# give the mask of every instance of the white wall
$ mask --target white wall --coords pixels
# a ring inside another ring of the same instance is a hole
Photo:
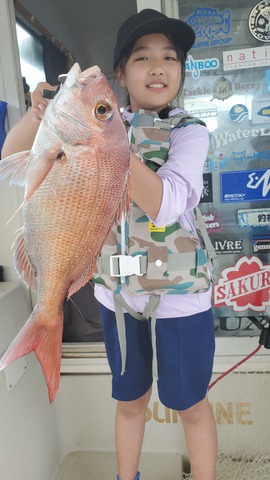
[[[30,354],[27,358],[15,362],[0,373],[0,478],[14,480],[50,480],[55,469],[59,454],[58,449],[58,439],[54,416],[54,408],[49,403],[44,380],[40,366],[34,354]],[[0,264],[4,265],[6,280],[16,280],[16,282],[0,282],[0,357],[26,321],[31,312],[29,295],[19,282],[13,267],[13,261],[11,246],[15,237],[14,231],[21,227],[21,217],[18,213],[7,227],[6,223],[18,208],[22,192],[18,193],[14,187],[9,187],[8,182],[4,181],[0,183]],[[7,128],[19,120],[24,109],[24,95],[22,89],[21,76],[15,30],[15,18],[13,6],[13,0],[0,0],[0,99],[8,102],[8,117]],[[14,388],[10,390],[18,371],[23,371],[27,369]]]
[[[16,36],[15,17],[13,4],[13,0],[1,0],[0,5],[0,97],[8,103],[8,116],[9,124],[12,125],[17,121],[18,121],[24,111],[24,96],[21,78],[21,74],[18,49]]]
[[[20,67],[16,36],[15,19],[13,4],[13,0],[1,0],[0,5],[0,100],[5,100],[8,104],[8,112],[6,126],[6,130],[19,120],[24,110],[24,96],[22,87]],[[13,268],[13,259],[11,250],[11,246],[15,237],[15,231],[21,227],[22,222],[20,214],[17,214],[13,221],[7,226],[7,222],[18,208],[20,200],[18,196],[23,195],[13,187],[9,187],[7,180],[0,183],[0,264],[4,266],[5,272],[6,280],[16,280],[17,276]]]
[[[146,8],[150,8],[154,9],[158,11],[162,11],[162,0],[137,0],[137,8],[138,12]],[[169,1],[170,3],[170,0]]]
[[[10,364],[4,371],[0,372],[0,480],[49,480],[52,476],[59,458],[59,451],[58,434],[56,426],[54,406],[49,404],[47,389],[40,365],[33,353]],[[29,316],[31,312],[25,291],[19,283],[3,282],[0,286],[0,356],[1,356]]]

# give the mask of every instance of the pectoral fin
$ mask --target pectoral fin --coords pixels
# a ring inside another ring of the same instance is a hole
[[[30,157],[30,150],[27,151],[19,152],[12,155],[0,161],[0,181],[11,177],[10,182],[11,185],[24,186]]]
[[[6,164],[2,167],[2,160],[0,163],[0,180],[6,178],[11,175],[11,184],[18,185],[25,185],[26,187],[24,200],[8,222],[9,223],[42,183],[53,166],[57,158],[60,157],[62,162],[64,157],[63,151],[57,146],[46,152],[34,161],[29,151],[16,154],[6,158],[3,162]]]
[[[28,172],[26,189],[24,201],[20,207],[27,202],[27,201],[31,196],[38,188],[42,183],[47,176],[54,164],[57,158],[63,158],[64,154],[59,145],[58,145],[53,148],[49,150],[44,152],[39,158],[31,163],[31,167]]]

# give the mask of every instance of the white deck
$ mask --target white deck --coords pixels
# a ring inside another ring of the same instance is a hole
[[[115,459],[115,454],[112,452],[74,452],[65,457],[61,465],[58,466],[54,480],[115,480],[117,471]],[[140,469],[142,479],[153,480],[180,480],[182,477],[182,462],[179,454],[142,453]]]
[[[115,402],[111,398],[111,379],[103,344],[77,346],[64,344],[60,385],[54,404],[49,404],[46,385],[39,363],[33,353],[16,362],[0,373],[0,463],[1,467],[0,480],[115,480],[117,471],[115,458],[114,431]],[[264,354],[247,363],[243,372],[226,377],[211,390],[209,396],[218,427],[220,449],[227,458],[226,464],[216,480],[270,480],[270,449],[269,408],[270,389],[269,355]],[[187,456],[182,426],[177,415],[159,402],[155,384],[146,417],[146,429],[140,468],[143,480],[181,480],[190,478],[182,474],[184,470],[183,463]],[[6,283],[0,287],[0,355],[3,353],[29,316],[31,309],[28,295],[19,283]],[[233,355],[227,359],[223,357],[218,358],[214,378],[221,371],[226,370],[238,357]],[[249,460],[251,455],[266,456],[256,464],[256,471],[252,473],[255,464]],[[242,458],[246,455],[250,457],[241,464]]]

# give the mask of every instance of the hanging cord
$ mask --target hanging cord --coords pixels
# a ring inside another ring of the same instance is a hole
[[[259,344],[257,348],[228,370],[220,375],[218,378],[209,385],[209,390],[214,386],[222,379],[237,368],[238,367],[248,360],[258,352],[262,347],[263,346],[268,349],[270,349],[270,325],[268,328],[264,328],[261,333],[259,341]]]
[[[218,382],[226,376],[249,359],[259,351],[262,347],[262,345],[259,345],[257,348],[243,359],[236,364],[228,370],[222,374],[214,381],[209,385],[209,390]]]

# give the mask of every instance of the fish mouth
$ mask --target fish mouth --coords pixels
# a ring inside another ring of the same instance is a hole
[[[101,72],[100,68],[97,66],[93,66],[81,72],[80,73],[81,76],[85,78],[90,77],[96,76],[96,74],[100,74]]]
[[[99,67],[97,66],[93,66],[79,73],[78,78],[79,82],[86,84],[90,82],[92,80],[96,78],[101,75],[101,71]]]
[[[70,70],[67,75],[64,84],[68,88],[73,86],[76,82],[86,85],[96,78],[100,76],[102,74],[100,69],[98,66],[94,66],[82,71],[78,63],[75,63]]]

